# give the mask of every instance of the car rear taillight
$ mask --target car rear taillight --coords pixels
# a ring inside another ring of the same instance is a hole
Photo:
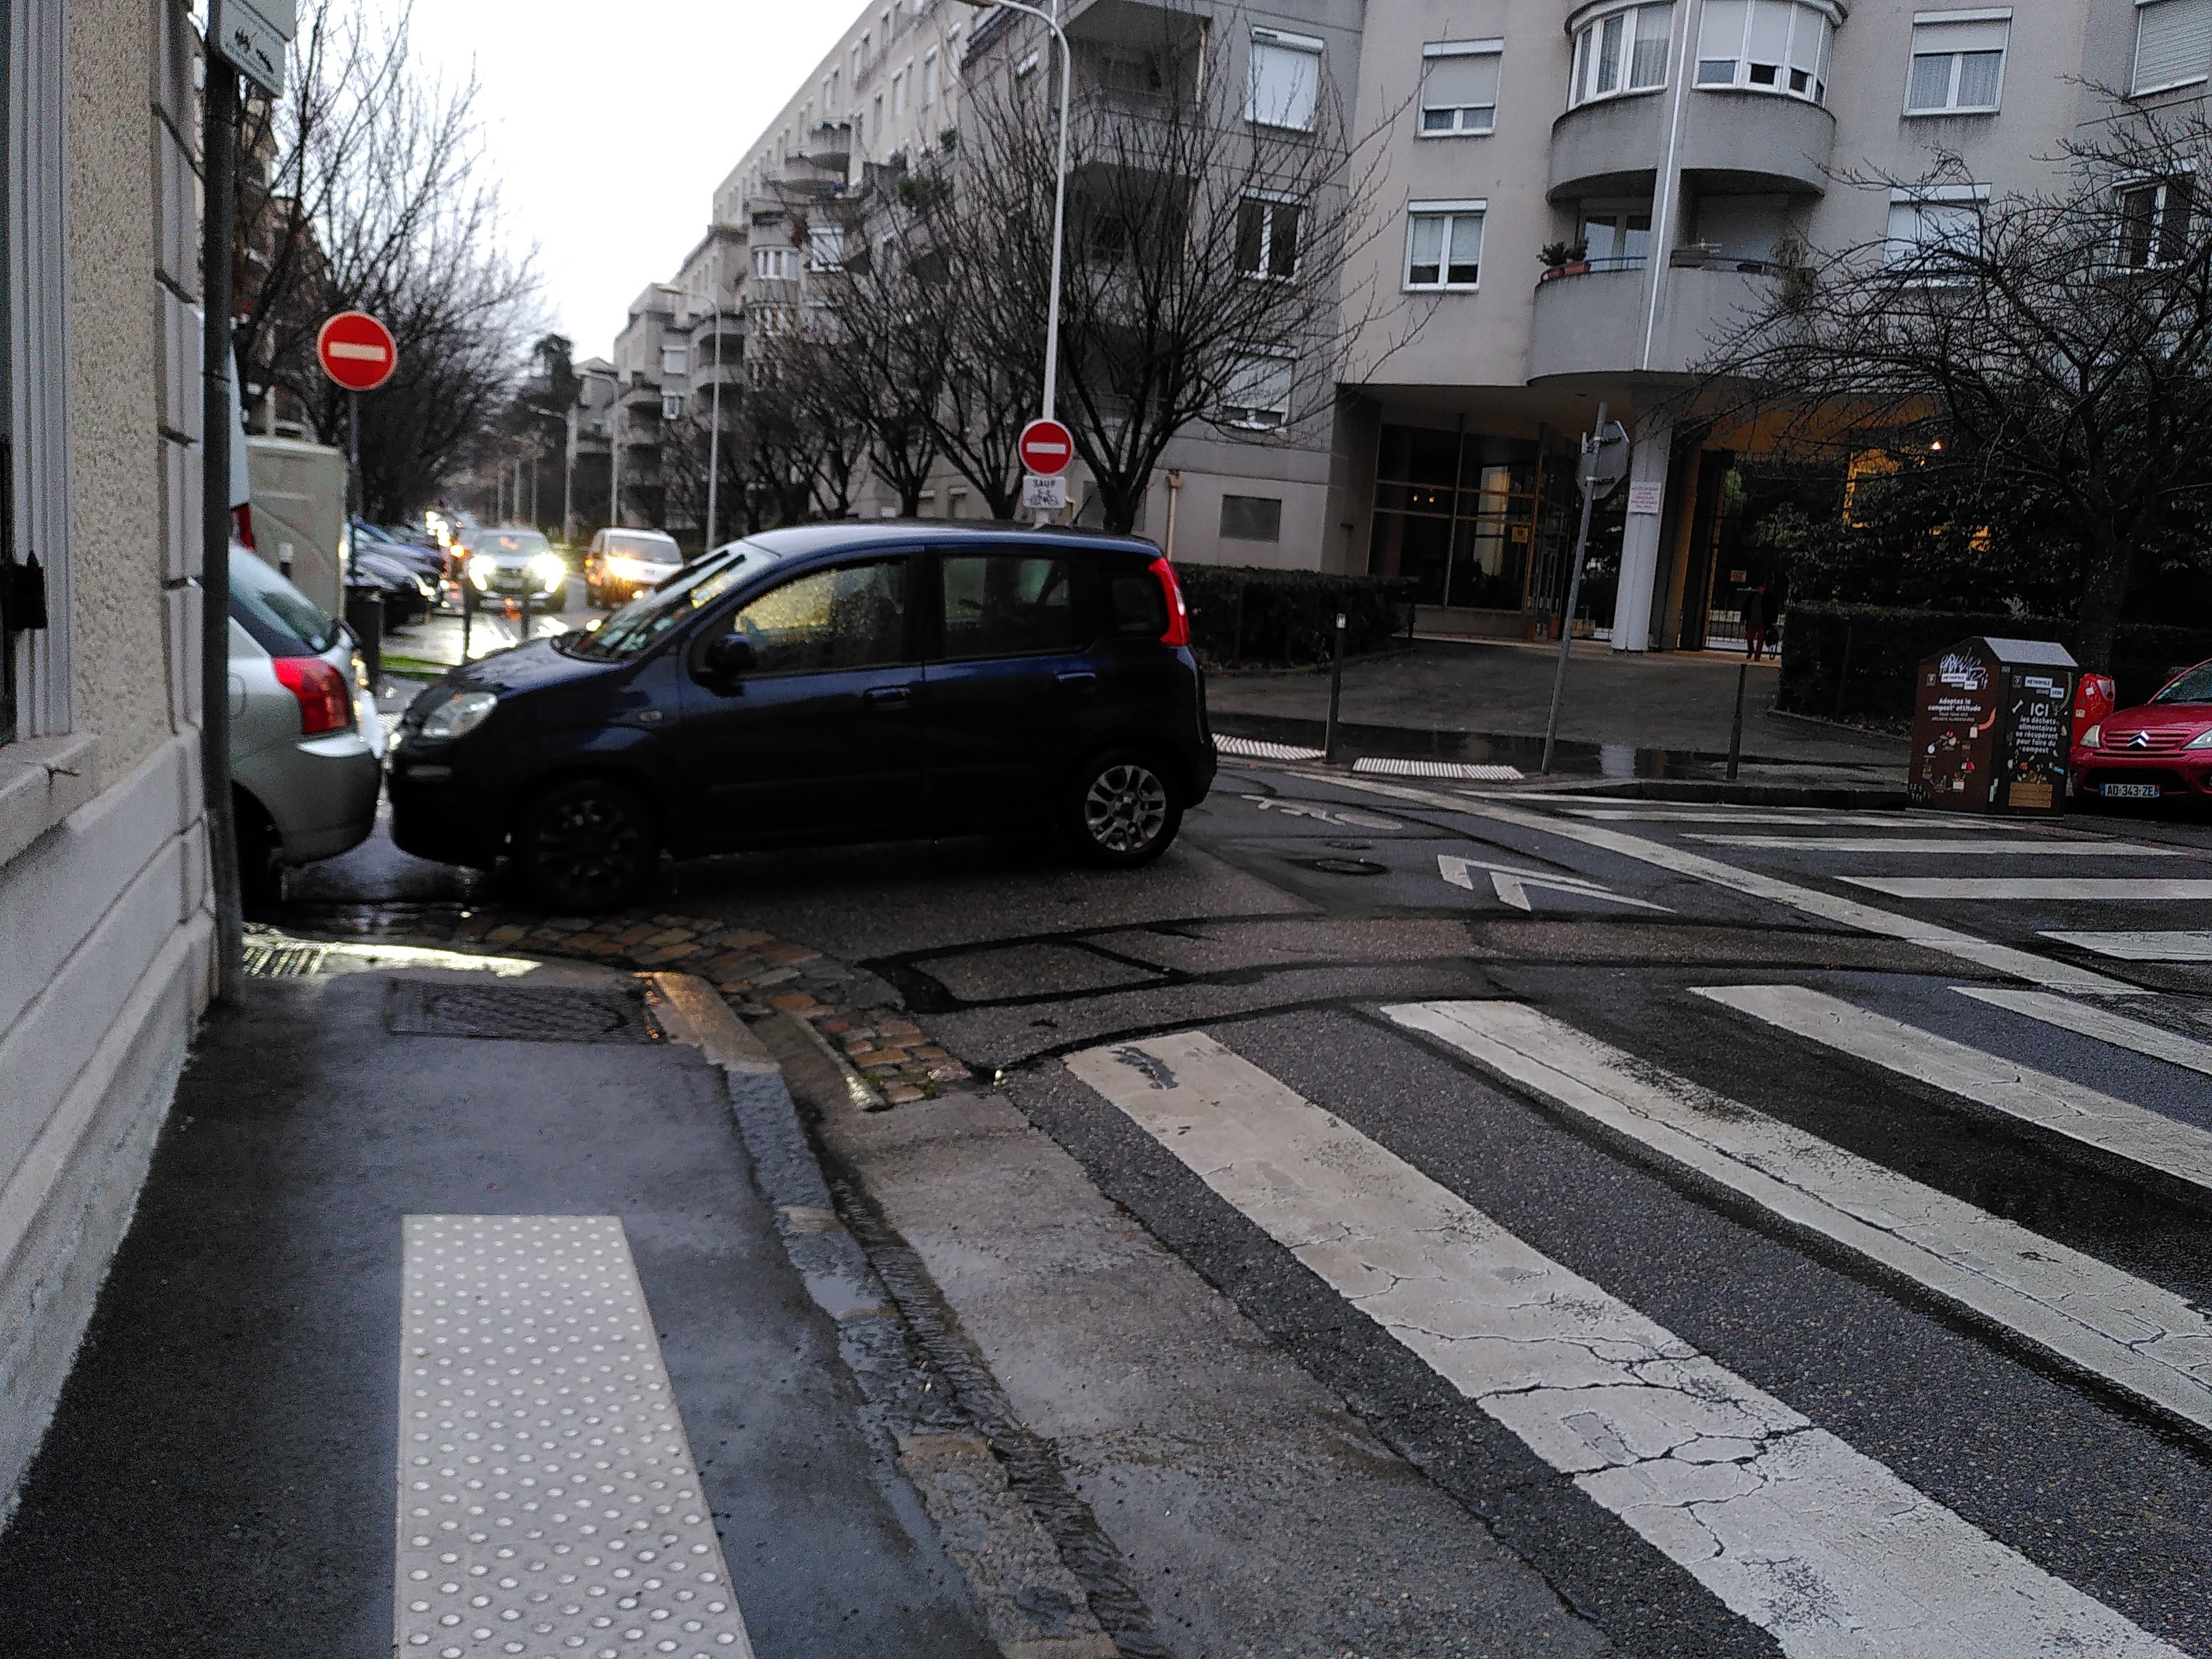
[[[234,505],[231,509],[233,540],[249,550],[258,550],[254,537],[251,503]]]
[[[293,694],[300,707],[302,735],[312,736],[344,729],[353,725],[354,711],[343,674],[333,665],[316,657],[275,658],[272,665],[278,681]]]
[[[1186,647],[1190,644],[1190,631],[1188,611],[1172,563],[1163,556],[1152,562],[1149,570],[1161,585],[1168,619],[1166,629],[1160,637],[1160,643],[1170,647]]]

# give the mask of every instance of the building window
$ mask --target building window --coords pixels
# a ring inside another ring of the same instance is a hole
[[[1519,611],[1528,599],[1530,564],[1542,521],[1537,484],[1548,475],[1532,441],[1384,424],[1380,432],[1375,472],[1375,511],[1368,568],[1370,573],[1412,578],[1418,603]]]
[[[2138,95],[2203,82],[2212,71],[2212,0],[2138,0],[2136,46],[2130,88],[2131,94]]]
[[[1255,353],[1237,362],[1224,390],[1221,424],[1250,429],[1276,429],[1287,424],[1293,390],[1295,363],[1291,356],[1270,353]]]
[[[1407,252],[1405,287],[1417,289],[1471,289],[1478,286],[1485,202],[1414,203],[1409,205]]]
[[[845,256],[845,230],[840,226],[826,225],[811,228],[808,234],[809,269],[817,271],[832,271],[842,270]]]
[[[1575,35],[1570,106],[1622,94],[1659,89],[1666,84],[1673,11],[1672,3],[1632,6],[1604,14],[1585,23]],[[1729,3],[1730,0],[1708,0],[1708,15],[1713,5]]]
[[[1982,208],[1987,195],[1986,185],[1946,186],[1922,194],[1893,192],[1889,210],[1884,263],[1893,268],[1924,267],[1931,276],[1941,276],[1945,268],[1979,254]]]
[[[675,420],[680,418],[684,411],[684,399],[682,392],[664,392],[661,396],[661,415],[665,420]]]
[[[1983,14],[1972,16],[1924,16],[1915,22],[1905,108],[1908,114],[1993,112],[1999,106],[2002,68],[2009,27],[2009,15]]]
[[[1706,0],[1699,27],[1695,84],[1706,88],[1737,88],[1777,92],[1825,105],[1826,76],[1835,19],[1826,7],[1793,0]]]
[[[1280,541],[1282,503],[1281,498],[1224,494],[1221,502],[1218,535],[1224,539],[1274,543]]]
[[[2148,269],[2177,264],[2187,257],[2189,230],[2193,205],[2193,180],[2185,177],[2139,183],[2122,189],[2118,194],[2119,220],[2118,249],[2121,265],[2131,269]]]
[[[939,55],[937,48],[932,47],[924,53],[921,96],[921,107],[926,110],[933,107],[935,100],[939,68]]]
[[[681,375],[687,372],[689,354],[685,343],[664,343],[661,352],[661,368],[664,375]]]
[[[902,115],[906,112],[908,99],[908,83],[911,70],[911,64],[893,74],[891,83],[891,112],[894,116]]]
[[[774,280],[790,279],[797,275],[797,250],[787,246],[756,248],[753,252],[753,272],[756,277]]]
[[[1248,194],[1240,201],[1236,257],[1238,274],[1257,277],[1290,278],[1297,273],[1301,208],[1296,202]]]
[[[1304,131],[1313,131],[1316,117],[1320,74],[1325,42],[1320,40],[1256,27],[1252,29],[1246,119],[1255,125]]]
[[[1602,204],[1585,204],[1580,221],[1580,237],[1585,246],[1587,261],[1594,270],[1641,270],[1647,264],[1652,219],[1648,205],[1621,206]]]
[[[1494,128],[1503,40],[1482,40],[1432,43],[1424,47],[1424,71],[1420,106],[1420,131],[1424,137],[1490,133]]]

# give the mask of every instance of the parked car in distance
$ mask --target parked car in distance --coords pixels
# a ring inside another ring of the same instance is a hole
[[[401,721],[388,781],[395,842],[417,856],[483,868],[511,855],[540,901],[567,913],[615,908],[632,898],[653,875],[663,848],[682,857],[738,849],[963,833],[1026,822],[1056,823],[1082,854],[1109,866],[1145,864],[1171,842],[1184,811],[1208,792],[1216,763],[1186,611],[1172,564],[1135,538],[1017,526],[885,522],[813,526],[769,532],[718,550],[591,628],[523,645],[453,669],[419,695]]]
[[[373,830],[379,797],[384,741],[355,642],[345,629],[252,551],[234,544],[230,553],[228,667],[232,708],[229,744],[240,873],[248,894],[268,894],[281,867],[332,856],[364,841]]]
[[[674,538],[659,531],[609,528],[596,532],[584,557],[583,572],[587,600],[594,608],[609,609],[626,602],[641,592],[658,586],[681,569],[684,561]]]
[[[352,550],[350,585],[373,587],[379,594],[386,629],[407,625],[427,617],[438,605],[440,595],[438,585],[410,563],[393,556],[379,547],[356,543]]]
[[[2192,666],[2174,677],[2145,704],[2109,714],[2081,732],[2072,750],[2071,771],[2075,794],[2106,799],[2157,799],[2166,797],[2212,795],[2212,660]]]
[[[520,526],[466,527],[459,538],[465,552],[462,568],[465,580],[481,599],[519,600],[526,617],[532,610],[556,615],[563,607],[568,572],[565,562],[540,532]]]

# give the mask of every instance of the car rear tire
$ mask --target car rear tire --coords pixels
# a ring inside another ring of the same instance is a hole
[[[660,847],[659,830],[649,809],[634,793],[608,780],[581,779],[556,786],[532,801],[521,815],[514,836],[514,854],[531,892],[549,908],[566,913],[598,913],[622,908],[643,889],[657,870]]]
[[[1182,813],[1182,794],[1170,772],[1142,751],[1120,750],[1100,755],[1079,769],[1070,784],[1062,808],[1062,826],[1079,854],[1090,862],[1109,867],[1133,868],[1156,860],[1175,839]]]

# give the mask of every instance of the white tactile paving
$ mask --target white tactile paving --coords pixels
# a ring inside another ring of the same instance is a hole
[[[449,1659],[751,1659],[751,1650],[620,1221],[610,1216],[409,1216],[404,1222],[394,1653]]]

